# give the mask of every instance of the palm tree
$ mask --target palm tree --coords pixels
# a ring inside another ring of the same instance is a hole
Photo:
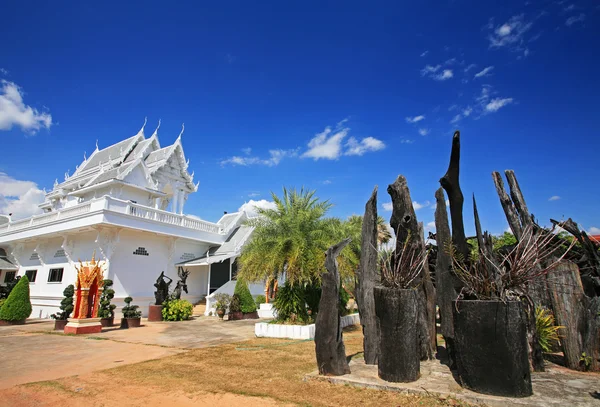
[[[323,254],[331,240],[331,233],[336,223],[323,217],[332,205],[327,201],[321,201],[315,197],[315,191],[288,189],[284,188],[282,198],[272,193],[272,198],[276,206],[275,209],[257,208],[258,217],[248,221],[248,225],[256,227],[252,239],[245,247],[240,258],[240,277],[250,281],[257,281],[276,278],[285,271],[287,281],[293,284],[298,282],[305,283],[317,280],[322,269],[324,259]]]
[[[388,228],[385,220],[382,216],[378,216],[377,219],[377,223],[378,237],[377,235],[378,244],[380,245],[388,243],[391,240],[392,236],[389,229]]]

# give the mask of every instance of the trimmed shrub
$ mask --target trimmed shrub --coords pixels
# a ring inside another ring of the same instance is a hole
[[[27,276],[23,276],[16,285],[11,292],[0,310],[0,320],[11,321],[19,321],[24,320],[30,316],[32,311],[32,308],[30,300],[29,283]]]
[[[261,304],[266,303],[266,297],[263,295],[259,295],[255,297],[255,300],[254,300],[257,307],[257,309],[260,305]]]
[[[116,305],[110,303],[113,298],[116,292],[112,289],[113,281],[109,279],[105,279],[103,282],[104,289],[100,298],[98,317],[103,318],[110,318],[114,316],[114,310],[116,307]]]
[[[5,298],[1,298],[0,301],[0,308],[2,308],[2,306],[6,300]]]
[[[139,306],[135,305],[131,305],[132,299],[132,297],[125,297],[124,301],[127,305],[122,308],[122,310],[123,318],[128,319],[132,319],[141,318],[141,311],[138,310]]]
[[[231,298],[231,300],[229,304],[229,312],[232,313],[237,312],[241,312],[241,304],[240,297],[236,294],[234,294]]]
[[[64,297],[61,301],[61,305],[60,306],[61,312],[51,315],[51,318],[58,320],[67,320],[69,316],[74,309],[74,301],[73,297],[75,292],[74,285],[71,284],[66,287],[63,292]]]
[[[163,303],[162,316],[165,321],[181,321],[189,319],[193,312],[193,305],[188,301],[183,299],[175,300],[169,300]]]
[[[241,312],[246,313],[251,313],[256,312],[257,307],[251,294],[247,284],[244,280],[238,278],[235,287],[234,294],[238,294],[240,301]]]
[[[278,289],[274,303],[274,307],[277,312],[277,320],[284,322],[292,322],[299,321],[304,322],[308,320],[308,316],[305,297],[305,289],[299,285],[292,285],[287,282],[283,286]]]

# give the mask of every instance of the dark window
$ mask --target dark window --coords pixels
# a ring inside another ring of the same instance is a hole
[[[7,271],[5,274],[4,283],[6,283],[10,282],[14,280],[16,276],[16,271]]]
[[[48,282],[62,282],[63,272],[63,268],[57,268],[55,269],[50,269],[48,280]]]
[[[29,281],[34,283],[37,275],[37,270],[27,270],[26,273],[26,275]]]

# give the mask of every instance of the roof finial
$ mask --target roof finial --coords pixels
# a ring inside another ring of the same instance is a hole
[[[53,186],[55,189],[58,185],[58,182],[57,177],[54,182]]]
[[[185,126],[184,128],[184,123],[182,123],[182,129],[176,141],[182,142],[181,141],[181,137],[184,132]]]
[[[98,151],[99,150],[98,145],[98,139],[96,139],[96,142],[95,151]]]
[[[157,127],[154,132],[152,136],[153,136],[153,137],[158,135],[158,131],[160,127],[161,123],[161,119],[159,118],[158,126]]]
[[[85,150],[84,153],[84,162],[87,161],[86,152]]]
[[[144,133],[144,129],[147,122],[147,117],[145,117],[144,123],[143,125],[139,131],[137,135],[143,135]]]

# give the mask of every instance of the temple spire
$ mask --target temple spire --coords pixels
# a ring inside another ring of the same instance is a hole
[[[158,136],[158,131],[160,127],[161,123],[161,119],[159,119],[157,128],[155,130],[153,134],[152,133],[152,137],[157,136]]]
[[[140,135],[143,136],[144,134],[144,129],[147,122],[147,117],[145,117],[144,123],[143,125],[137,134],[139,137]]]
[[[96,139],[95,151],[99,151],[98,143],[98,139]]]
[[[185,126],[184,128],[184,123],[182,123],[182,129],[180,133],[177,138],[176,142],[181,142],[181,139],[182,135],[184,132]]]

